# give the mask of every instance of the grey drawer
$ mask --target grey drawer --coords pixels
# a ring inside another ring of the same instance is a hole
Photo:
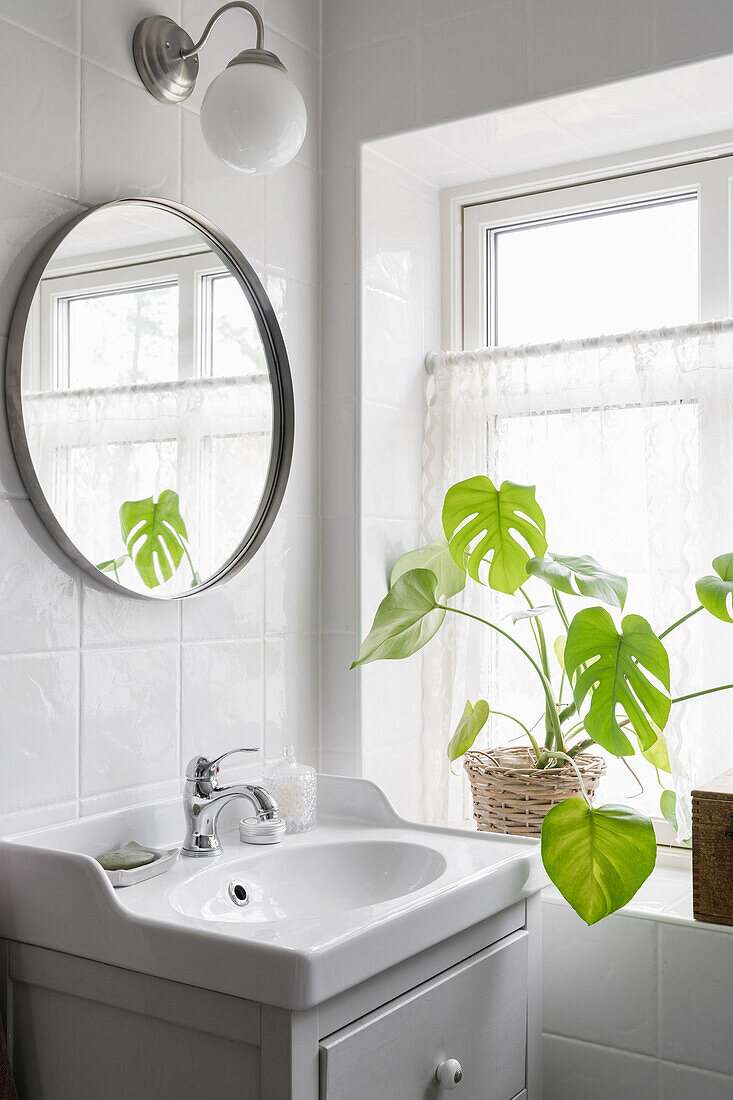
[[[447,1057],[460,1061],[464,1077],[455,1091],[456,1100],[512,1100],[523,1095],[525,1084],[527,992],[527,931],[520,931],[320,1042],[320,1096],[322,1100],[434,1100],[449,1096],[435,1081],[436,1066]]]

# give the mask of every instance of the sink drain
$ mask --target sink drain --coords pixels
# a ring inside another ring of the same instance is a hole
[[[246,906],[249,902],[249,894],[245,885],[238,881],[232,881],[229,885],[228,890],[230,898],[234,904],[240,907]]]

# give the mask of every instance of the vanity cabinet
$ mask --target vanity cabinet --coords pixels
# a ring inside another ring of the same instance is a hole
[[[3,1016],[21,1100],[195,1100],[215,1096],[224,1100],[436,1100],[448,1094],[435,1078],[437,1066],[450,1058],[459,1061],[463,1077],[454,1089],[457,1100],[539,1100],[539,898],[525,900],[316,1007],[295,1011],[267,1005],[26,944],[3,942]]]
[[[442,1092],[435,1079],[437,1066],[451,1058],[459,1062],[461,1079],[454,1091],[463,1100],[508,1100],[521,1094],[525,1080],[525,1063],[527,1000],[527,931],[514,934],[321,1041],[320,1100],[364,1100],[366,1081],[376,1097],[420,1098]]]

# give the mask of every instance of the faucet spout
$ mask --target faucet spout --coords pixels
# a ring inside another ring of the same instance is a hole
[[[261,820],[270,820],[278,815],[278,807],[264,787],[254,784],[243,783],[220,786],[217,780],[219,758],[215,761],[209,761],[202,757],[192,759],[187,769],[183,800],[186,834],[180,853],[185,856],[212,856],[220,854],[222,849],[217,830],[218,817],[225,805],[237,798],[244,798],[249,801],[256,816]]]

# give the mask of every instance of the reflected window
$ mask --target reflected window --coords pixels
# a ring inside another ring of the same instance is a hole
[[[178,374],[179,293],[177,282],[133,287],[108,292],[58,299],[56,388],[80,388],[122,385],[175,379]]]

